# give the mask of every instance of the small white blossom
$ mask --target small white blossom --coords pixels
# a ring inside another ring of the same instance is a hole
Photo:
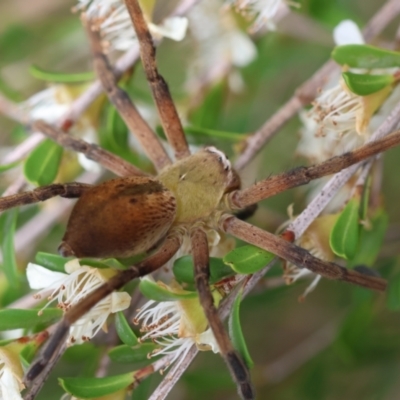
[[[23,372],[22,367],[17,355],[12,352],[4,347],[0,347],[0,400],[22,400],[22,397],[20,393],[24,388],[22,381],[23,376]]]
[[[211,350],[215,353],[220,352],[214,336],[211,330],[206,328],[208,324],[198,298],[175,301],[157,302],[153,300],[148,301],[138,312],[134,320],[135,324],[140,324],[140,330],[145,334],[139,339],[142,341],[149,339],[160,346],[157,350],[153,351],[150,355],[151,356],[172,354],[171,364],[178,360],[182,361],[187,353],[194,344],[200,350]],[[180,290],[179,285],[175,283],[169,290]],[[179,368],[179,363],[174,368]],[[152,279],[147,277],[143,279]]]
[[[80,0],[74,10],[80,10],[85,12],[85,16],[99,29],[103,37],[105,44],[112,50],[126,51],[138,42],[129,13],[123,0]],[[153,24],[148,17],[149,29],[152,35],[156,38],[166,37],[176,41],[180,41],[185,37],[188,24],[188,20],[184,17],[179,17],[178,16],[165,18],[160,24]],[[146,10],[143,10],[146,19]]]
[[[103,270],[86,266],[80,266],[79,262],[75,259],[66,263],[65,269],[69,274],[51,271],[45,268],[29,262],[27,269],[27,277],[31,288],[36,289],[42,289],[35,297],[40,297],[50,292],[48,305],[54,301],[57,301],[58,307],[65,311],[77,304],[84,298],[107,281],[109,277],[113,275],[115,271],[109,270]],[[99,302],[87,313],[80,319],[72,325],[70,332],[69,343],[81,343],[90,339],[102,328],[106,331],[106,321],[109,315],[125,309],[129,307],[131,299],[127,292],[114,292]]]
[[[66,85],[57,84],[35,94],[25,101],[20,103],[19,107],[23,113],[29,116],[29,119],[36,120],[43,120],[50,124],[57,124],[69,110],[74,99],[73,91],[69,89]],[[85,114],[71,127],[71,133],[91,143],[97,143],[97,134],[89,118]],[[78,161],[85,170],[95,172],[100,172],[100,165],[86,158],[86,156],[80,153],[78,156]]]
[[[210,82],[216,81],[227,74],[234,67],[243,67],[249,64],[256,57],[257,53],[256,47],[247,34],[240,30],[231,11],[223,7],[221,1],[213,0],[203,0],[194,7],[188,15],[191,38],[194,42],[192,48],[194,53],[194,57],[190,64],[189,68],[187,84],[188,90],[192,92]],[[236,73],[234,77],[234,89],[242,86]]]

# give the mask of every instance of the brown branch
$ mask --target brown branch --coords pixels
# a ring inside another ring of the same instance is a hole
[[[294,95],[270,118],[252,135],[247,139],[245,149],[235,162],[235,170],[242,170],[271,138],[276,134],[278,130],[300,111],[303,106],[309,104],[317,96],[319,88],[321,88],[331,74],[335,71],[339,70],[338,66],[331,60],[323,65],[314,75],[298,88]],[[365,28],[363,32],[365,40],[369,42],[383,30],[400,12],[400,2],[397,0],[388,0],[382,7],[371,19]]]
[[[126,5],[133,23],[136,34],[140,44],[140,53],[142,62],[159,114],[162,125],[169,142],[175,153],[175,158],[180,159],[186,157],[190,154],[189,148],[186,139],[177,111],[174,104],[167,84],[163,78],[159,73],[156,65],[155,52],[155,48],[148,28],[137,0],[125,0]]]

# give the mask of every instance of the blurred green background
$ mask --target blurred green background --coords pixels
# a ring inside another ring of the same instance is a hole
[[[385,296],[371,293],[340,283],[323,280],[303,304],[296,300],[310,281],[287,287],[273,287],[281,270],[275,266],[270,280],[265,279],[243,303],[241,311],[243,329],[255,364],[253,375],[259,399],[281,400],[294,399],[303,400],[332,399],[395,400],[400,398],[400,337],[400,321],[398,313],[387,309]],[[362,27],[383,3],[375,0],[303,0],[299,11],[304,25],[296,28],[306,32],[303,39],[291,22],[282,21],[277,32],[271,32],[255,39],[259,54],[257,59],[242,71],[246,89],[238,96],[219,88],[218,113],[211,113],[202,121],[203,127],[246,134],[255,130],[292,95],[293,91],[329,57],[333,44],[331,37],[332,28],[343,19],[353,19]],[[32,0],[28,3],[22,0],[2,0],[0,4],[0,91],[15,101],[22,101],[46,86],[28,73],[31,64],[58,71],[79,72],[91,70],[91,63],[87,43],[78,17],[70,12],[73,1]],[[210,353],[201,353],[168,398],[174,400],[237,399],[235,388],[221,359]],[[399,199],[400,191],[398,168],[399,148],[386,154],[383,187],[383,197],[389,216],[387,239],[377,266],[382,275],[389,278],[399,271],[400,219]],[[298,139],[299,121],[294,118],[253,161],[244,173],[244,181],[249,184],[262,177],[289,169],[306,161],[294,155]],[[161,70],[178,102],[186,100],[182,86],[186,66],[190,59],[189,43],[165,41],[160,47],[158,55]],[[60,397],[62,393],[56,382],[55,375],[69,376],[94,373],[99,354],[90,344],[80,349],[71,349],[38,398],[52,400]],[[286,207],[294,201],[296,213],[304,206],[304,192],[292,190],[264,202],[251,221],[272,232],[287,218]],[[24,138],[15,134],[15,124],[0,115],[0,144],[3,148]],[[63,231],[62,225],[53,228],[46,239],[36,248],[54,251]],[[380,37],[378,43],[392,42],[399,21],[398,17]],[[218,143],[224,150],[233,155],[233,142]],[[156,383],[159,378],[154,377],[140,389],[143,393]],[[141,73],[136,81],[137,88],[147,90]],[[121,366],[111,365],[110,373],[121,372]],[[133,393],[133,399],[146,398],[146,394]]]

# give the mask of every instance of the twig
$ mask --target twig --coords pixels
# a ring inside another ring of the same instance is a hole
[[[242,170],[248,163],[286,122],[288,122],[303,106],[308,104],[316,97],[319,88],[323,85],[327,78],[331,74],[339,68],[334,62],[330,60],[323,65],[314,75],[301,86],[289,100],[252,135],[247,139],[246,148],[236,161],[235,166],[235,170]],[[369,22],[363,32],[365,40],[369,41],[380,33],[400,12],[400,2],[396,0],[388,0]]]
[[[334,341],[339,324],[343,317],[341,316],[332,320],[331,320],[304,340],[276,360],[263,367],[262,372],[263,381],[270,384],[276,384],[281,382],[307,362],[329,346]]]
[[[59,347],[54,355],[52,360],[45,367],[40,375],[40,379],[36,379],[28,389],[27,393],[24,396],[24,400],[34,400],[37,395],[43,386],[52,370],[54,365],[61,357],[64,353],[67,347],[65,343]]]

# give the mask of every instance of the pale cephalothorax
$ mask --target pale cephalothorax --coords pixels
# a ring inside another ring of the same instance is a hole
[[[65,235],[59,249],[60,253],[65,256],[90,257],[127,257],[145,252],[152,248],[163,239],[172,226],[193,223],[200,220],[206,222],[208,217],[217,209],[226,190],[238,186],[238,179],[224,153],[213,147],[208,147],[163,169],[157,178],[141,177],[118,178],[103,183],[84,192],[76,204],[71,214]]]
[[[175,222],[187,224],[199,220],[208,218],[218,207],[223,197],[224,193],[231,188],[239,186],[239,181],[237,175],[232,169],[231,165],[225,154],[214,147],[208,147],[173,164],[162,171],[158,177],[161,182],[174,193],[177,203],[177,213]]]

